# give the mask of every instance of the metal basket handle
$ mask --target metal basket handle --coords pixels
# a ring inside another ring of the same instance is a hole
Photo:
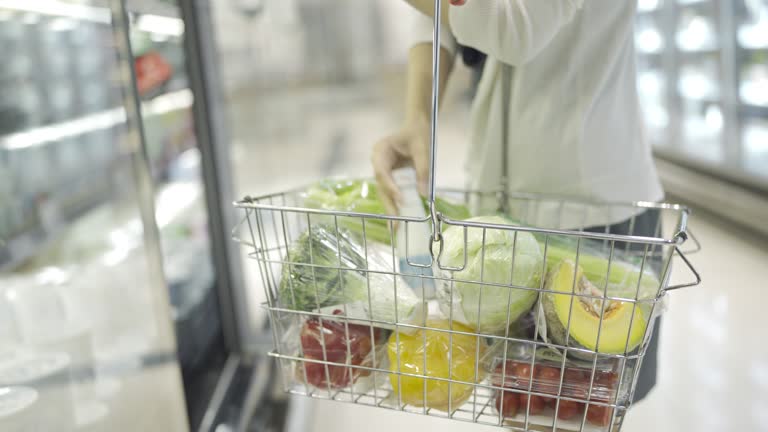
[[[684,252],[680,250],[679,246],[675,246],[674,252],[676,252],[685,263],[689,270],[694,276],[696,280],[692,282],[681,284],[674,285],[666,288],[665,291],[671,291],[689,287],[698,286],[701,282],[701,277],[697,270],[694,267],[686,256]],[[699,244],[697,240],[696,242],[697,246]]]
[[[441,0],[434,1],[433,49],[432,65],[433,73],[430,132],[430,159],[428,204],[432,227],[431,242],[441,242],[442,238],[440,221],[442,217],[436,209],[436,163],[437,131],[439,115],[440,52],[441,40],[441,28],[442,4]],[[501,192],[499,198],[499,210],[503,213],[507,213],[508,199],[508,148],[507,141],[509,137],[508,122],[502,121],[503,146],[502,151]],[[503,118],[508,118],[512,67],[502,62],[501,66],[502,80],[502,99]]]
[[[690,228],[686,228],[687,239],[692,240],[694,244],[692,249],[683,251],[684,254],[691,255],[700,252],[702,249],[701,244],[697,237],[694,234]]]
[[[436,209],[436,179],[435,181],[437,134],[439,103],[440,61],[440,44],[441,40],[440,33],[441,27],[440,18],[442,15],[440,0],[435,0],[433,35],[433,66],[432,100],[431,111],[430,134],[430,160],[429,183],[429,194],[428,199],[429,209],[432,226],[431,240],[433,243],[440,242],[442,246],[441,218]]]

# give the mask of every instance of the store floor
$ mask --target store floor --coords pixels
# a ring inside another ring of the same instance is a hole
[[[627,432],[652,431],[658,432],[743,430],[768,432],[768,345],[764,344],[767,325],[759,320],[767,314],[768,241],[750,235],[704,214],[694,214],[691,225],[704,249],[690,258],[705,280],[700,286],[671,293],[661,332],[658,385],[646,400],[635,406],[629,413],[623,430]],[[396,127],[400,118],[384,92],[368,98],[355,91],[337,92],[326,90],[325,96],[317,93],[261,99],[258,104],[251,98],[235,99],[232,106],[238,188],[243,195],[271,192],[309,182],[328,175],[370,175],[368,153],[374,141]],[[459,431],[489,431],[497,429],[397,412],[339,403],[299,399],[296,403],[295,431],[420,431],[424,430]],[[466,130],[466,109],[448,111],[443,121],[438,161],[438,184],[461,186],[463,180],[461,167]],[[263,320],[263,314],[257,306],[264,295],[254,276],[250,292],[255,320]],[[686,281],[692,278],[678,258],[673,281]],[[248,272],[255,276],[255,265],[249,263]]]

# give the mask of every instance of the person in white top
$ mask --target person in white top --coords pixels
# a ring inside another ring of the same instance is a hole
[[[468,189],[476,190],[496,190],[500,187],[502,145],[508,145],[508,190],[606,202],[659,201],[664,197],[643,127],[637,94],[633,22],[636,11],[636,0],[441,0],[443,31],[441,35],[440,92],[449,77],[458,43],[488,55],[472,106],[470,141],[467,162]],[[405,123],[399,131],[381,140],[373,147],[372,164],[386,204],[391,212],[396,213],[401,194],[392,177],[393,169],[411,165],[415,168],[421,193],[426,195],[429,171],[429,124],[431,112],[433,0],[407,0],[421,15],[422,32],[409,53]],[[624,210],[591,214],[586,220],[559,222],[557,228],[582,228],[593,231],[654,236],[659,225],[657,212],[638,213],[627,206]],[[636,392],[636,401],[645,396],[655,383],[656,345],[659,337],[655,335],[647,352]],[[502,83],[500,67],[503,63],[512,66],[511,83]],[[544,227],[556,224],[542,215],[541,220],[526,221]],[[509,100],[508,118],[502,118],[502,102]],[[503,137],[503,122],[507,122],[508,136]],[[503,89],[508,89],[510,95],[502,95]]]

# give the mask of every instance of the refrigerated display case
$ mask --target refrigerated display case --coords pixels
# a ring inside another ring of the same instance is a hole
[[[4,48],[7,67],[0,69],[0,399],[26,397],[23,408],[0,412],[0,430],[34,414],[45,430],[206,430],[238,421],[247,394],[259,393],[269,380],[250,387],[236,383],[253,383],[263,364],[245,347],[254,340],[240,313],[244,291],[236,251],[227,234],[234,221],[229,208],[231,201],[228,147],[221,122],[212,113],[218,100],[212,65],[203,65],[204,33],[198,30],[210,17],[196,2],[100,0],[51,2],[0,1],[0,43]],[[33,374],[26,365],[38,364]]]
[[[768,3],[764,0],[644,0],[639,2],[636,31],[639,70],[638,83],[646,122],[657,156],[697,169],[758,190],[768,190],[768,151],[764,140],[768,115]]]

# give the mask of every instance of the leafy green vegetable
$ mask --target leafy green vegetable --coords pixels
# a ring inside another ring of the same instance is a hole
[[[318,209],[354,212],[386,216],[387,212],[379,196],[375,182],[364,180],[345,180],[327,179],[317,183],[309,188],[304,195],[305,207]],[[389,221],[371,218],[366,218],[364,230],[362,218],[338,217],[339,225],[362,237],[364,231],[368,241],[374,241],[390,245],[392,237],[389,228]],[[437,211],[454,220],[463,220],[470,218],[470,213],[466,206],[453,203],[441,198],[436,198],[436,205]],[[423,199],[426,213],[428,211],[427,201]],[[328,217],[329,223],[333,223],[332,218]]]
[[[347,233],[340,230],[338,240],[332,227],[319,225],[304,233],[292,244],[286,258],[286,262],[305,265],[284,264],[279,294],[282,305],[295,310],[308,311],[321,307],[343,303],[348,296],[343,292],[345,288],[356,288],[361,270],[365,269],[365,259]],[[338,267],[349,269],[342,271],[337,270]]]
[[[447,218],[455,220],[465,220],[470,218],[471,214],[468,208],[464,205],[452,203],[440,197],[435,197],[435,206],[438,212],[443,214]],[[425,214],[429,214],[429,205],[426,198],[422,198]]]
[[[515,240],[515,231],[492,229],[483,230],[478,228],[467,228],[466,244],[464,236],[464,227],[453,226],[443,233],[445,253],[441,261],[442,266],[464,267],[466,256],[466,266],[463,270],[454,272],[453,290],[449,281],[438,292],[444,313],[484,333],[499,333],[504,331],[507,325],[513,323],[533,306],[537,298],[537,291],[501,286],[490,286],[483,283],[510,284],[519,287],[538,288],[542,277],[543,257],[538,243],[531,233],[518,232]],[[476,217],[469,221],[496,224],[508,224],[502,217]]]
[[[366,180],[336,180],[328,179],[315,184],[305,192],[305,206],[318,209],[344,211],[384,215],[387,213],[382,201],[379,199],[375,184]],[[363,229],[363,222],[361,218],[352,218],[342,217],[338,219],[339,224],[347,229],[360,235],[365,231],[366,239],[388,244],[392,241],[388,226],[388,221],[370,218],[365,220],[365,229]]]
[[[387,265],[374,251],[369,251],[367,265],[365,251],[358,238],[347,230],[340,228],[337,236],[334,226],[318,224],[313,226],[311,230],[304,233],[290,246],[284,265],[278,294],[280,304],[293,310],[310,311],[335,306],[348,305],[348,317],[394,322],[409,321],[418,311],[422,301],[404,282],[397,280],[390,274],[374,271],[386,269]]]

